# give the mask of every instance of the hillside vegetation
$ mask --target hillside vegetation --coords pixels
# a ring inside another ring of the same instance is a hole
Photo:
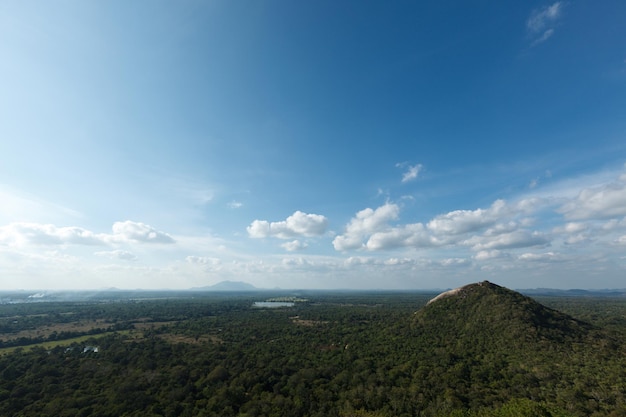
[[[567,300],[568,311],[578,311],[601,320],[587,322],[546,307],[518,293],[485,281],[464,287],[426,304],[431,297],[413,293],[306,294],[306,301],[289,308],[267,310],[250,308],[261,296],[201,297],[102,304],[68,303],[0,308],[0,325],[17,333],[21,322],[49,326],[53,320],[103,320],[111,325],[96,338],[55,348],[33,347],[28,351],[20,349],[0,356],[0,416],[451,416],[626,416],[626,360],[622,322],[626,314],[626,300],[609,300],[610,314],[601,315],[603,303],[596,300]],[[46,316],[43,309],[60,312]],[[609,332],[602,323],[612,323]]]
[[[441,389],[451,389],[450,395],[456,403],[469,404],[472,409],[495,402],[500,398],[525,398],[545,404],[551,404],[573,414],[591,415],[595,412],[624,410],[624,350],[623,341],[590,324],[544,306],[530,298],[487,281],[469,285],[438,297],[416,313],[413,320],[413,332],[427,362],[445,364],[435,370],[431,369],[424,377],[442,384]]]

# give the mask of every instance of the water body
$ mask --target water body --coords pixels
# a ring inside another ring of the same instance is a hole
[[[288,307],[292,307],[296,304],[292,302],[277,302],[267,301],[264,301],[260,302],[255,302],[253,303],[253,307],[258,308],[275,308]]]

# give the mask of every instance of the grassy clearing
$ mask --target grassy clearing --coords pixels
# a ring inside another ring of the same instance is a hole
[[[86,333],[94,329],[101,329],[106,330],[112,325],[103,319],[97,319],[95,320],[78,320],[74,322],[66,323],[58,323],[42,325],[36,328],[24,330],[11,334],[0,334],[0,340],[7,341],[23,338],[32,338],[41,337],[46,338],[55,333],[68,332],[82,332]],[[37,315],[30,315],[29,317],[33,317]],[[43,317],[47,315],[38,315]]]
[[[45,349],[50,349],[59,346],[68,346],[74,343],[82,343],[88,340],[100,338],[114,333],[125,335],[127,335],[132,331],[128,330],[122,330],[122,331],[99,333],[101,334],[87,335],[82,336],[61,340],[50,341],[21,346],[10,347],[4,348],[0,348],[0,355],[5,355],[13,352],[18,349],[22,349],[24,351],[28,351],[36,347],[42,347]]]

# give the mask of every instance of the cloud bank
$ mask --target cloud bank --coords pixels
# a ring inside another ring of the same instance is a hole
[[[390,278],[389,287],[411,287],[412,278],[419,277],[418,287],[436,286],[439,279],[473,280],[478,274],[495,279],[509,277],[525,281],[527,276],[554,277],[570,282],[571,277],[608,277],[606,282],[623,272],[623,249],[626,245],[626,176],[623,172],[584,177],[584,181],[566,180],[561,184],[539,185],[510,200],[498,199],[483,207],[452,210],[429,216],[418,222],[403,222],[403,214],[416,215],[409,210],[416,202],[403,199],[405,206],[390,201],[358,211],[341,227],[338,235],[328,230],[331,221],[325,216],[298,211],[281,221],[254,220],[247,228],[248,237],[281,239],[280,248],[288,253],[261,254],[233,249],[242,242],[220,239],[218,244],[205,236],[178,236],[176,240],[169,234],[145,223],[126,220],[113,223],[110,233],[100,233],[78,226],[58,226],[53,224],[14,222],[0,227],[0,264],[14,276],[14,281],[43,275],[53,277],[73,277],[84,287],[83,276],[93,276],[110,285],[125,286],[121,277],[146,280],[144,286],[203,286],[209,280],[244,279],[258,286],[311,287],[378,287],[382,276]],[[307,238],[317,238],[313,250]],[[604,281],[593,279],[594,286]],[[297,253],[307,249],[307,256]],[[563,194],[563,183],[569,188]]]
[[[566,252],[574,245],[578,247],[602,242],[606,245],[621,245],[623,241],[621,231],[626,229],[626,174],[621,174],[614,180],[580,189],[574,196],[553,198],[547,196],[539,197],[530,194],[510,203],[499,198],[488,207],[469,210],[455,210],[437,215],[426,222],[402,224],[400,220],[400,205],[389,202],[375,209],[369,208],[359,211],[333,240],[335,250],[343,252],[354,250],[374,252],[402,249],[437,249],[455,251],[467,249],[475,254],[466,258],[481,261],[510,258],[510,252],[526,248],[540,251],[555,246]],[[539,259],[551,261],[562,258],[553,249],[549,252],[537,253],[537,257],[519,254],[516,259],[523,260]]]
[[[113,223],[112,234],[96,233],[80,227],[59,227],[55,225],[23,222],[16,222],[0,227],[0,244],[16,246],[35,245],[103,245],[128,242],[141,243],[157,243],[170,244],[176,242],[169,234],[157,230],[151,226],[139,222],[126,221]]]

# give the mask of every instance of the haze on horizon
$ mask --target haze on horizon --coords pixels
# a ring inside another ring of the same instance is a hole
[[[626,261],[626,3],[619,1],[494,1],[471,5],[465,2],[278,1],[82,1],[36,2],[5,1],[0,8],[0,211],[0,289],[179,288],[203,287],[223,281],[245,281],[259,288],[450,289],[486,279],[510,288],[624,288]]]

